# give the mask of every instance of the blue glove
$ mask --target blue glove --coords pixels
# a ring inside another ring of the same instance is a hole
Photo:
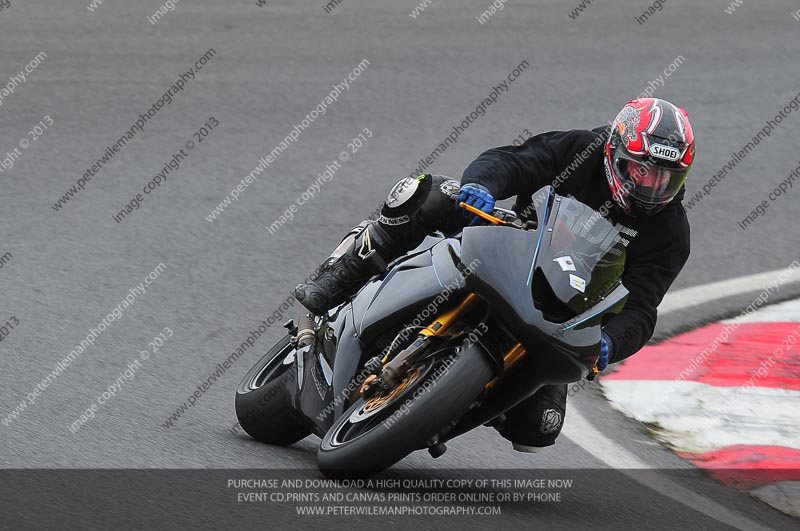
[[[478,184],[466,184],[461,187],[459,194],[458,201],[463,202],[487,213],[492,213],[495,206],[496,201],[487,188]],[[470,220],[470,225],[475,225],[482,221],[480,217],[471,213],[465,212],[468,220]]]
[[[612,351],[613,344],[611,340],[605,332],[601,332],[601,350],[600,355],[596,363],[597,368],[600,372],[607,368]]]

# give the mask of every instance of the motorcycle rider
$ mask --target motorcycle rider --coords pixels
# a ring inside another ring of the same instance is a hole
[[[496,200],[516,196],[515,210],[524,214],[531,208],[531,195],[543,186],[552,185],[560,195],[571,195],[601,213],[620,230],[627,245],[627,257],[622,282],[630,293],[622,312],[608,316],[602,327],[601,353],[596,366],[601,370],[634,354],[650,340],[657,320],[657,307],[689,257],[691,232],[682,202],[685,191],[684,184],[695,155],[694,135],[685,110],[658,98],[639,98],[626,103],[611,125],[589,130],[552,131],[532,136],[519,146],[506,146],[486,150],[465,169],[460,183],[443,176],[426,174],[401,180],[392,188],[376,222],[363,222],[352,230],[322,266],[316,278],[294,288],[294,297],[312,313],[320,315],[344,302],[391,261],[420,244],[427,234],[438,230],[448,236],[481,219],[454,207],[449,195],[458,192],[460,200],[485,212],[491,212]],[[496,428],[518,451],[531,452],[554,444],[563,424],[566,406],[567,385],[549,385],[505,413],[505,421]]]

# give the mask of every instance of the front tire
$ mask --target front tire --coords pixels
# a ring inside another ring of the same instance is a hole
[[[473,344],[463,349],[453,346],[449,357],[433,359],[428,367],[416,365],[410,369],[403,381],[387,394],[376,397],[360,398],[336,421],[323,438],[317,454],[318,467],[323,474],[332,478],[367,477],[391,466],[416,450],[425,447],[426,443],[450,423],[459,419],[479,396],[493,376],[494,370],[480,346]]]
[[[296,372],[292,354],[294,349],[287,334],[272,347],[247,373],[237,388],[235,403],[236,413],[241,427],[252,437],[260,442],[282,446],[288,446],[308,436],[312,431],[293,418],[288,402],[288,391],[296,380]]]

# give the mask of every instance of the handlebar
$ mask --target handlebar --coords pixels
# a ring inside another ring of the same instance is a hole
[[[458,200],[459,193],[452,193],[448,196],[458,207],[466,210],[478,216],[495,225],[512,227],[527,230],[535,230],[538,224],[534,221],[527,221],[523,222],[513,210],[497,207],[493,208],[491,213],[484,212],[472,206]]]

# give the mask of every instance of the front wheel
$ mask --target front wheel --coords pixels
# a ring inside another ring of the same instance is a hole
[[[293,354],[294,348],[289,341],[291,336],[287,335],[277,343],[250,369],[237,388],[235,403],[237,417],[242,429],[259,442],[283,446],[288,446],[308,436],[312,432],[292,417],[288,402],[288,391],[296,380],[296,373]]]
[[[334,424],[323,438],[317,454],[318,465],[323,474],[331,478],[366,477],[391,466],[417,449],[425,447],[427,442],[451,423],[461,418],[480,395],[493,376],[493,368],[480,346],[473,344],[465,347],[451,346],[444,356],[430,356],[422,359],[408,370],[404,378],[392,390],[371,396],[367,399],[359,398]]]

